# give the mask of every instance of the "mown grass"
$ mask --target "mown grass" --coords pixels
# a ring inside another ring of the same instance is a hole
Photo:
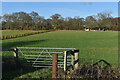
[[[56,32],[51,32],[40,34],[33,35],[29,36],[22,37],[14,39],[4,40],[2,42],[2,47],[5,48],[13,48],[22,46],[31,47],[62,47],[62,48],[67,47],[72,48],[76,48],[80,50],[79,55],[80,58],[84,58],[88,59],[93,58],[100,59],[104,59],[114,65],[117,65],[117,60],[118,48],[117,39],[118,41],[118,36],[117,32],[112,31],[98,32],[92,32],[76,31],[54,31]]]
[[[103,31],[105,32],[99,31],[92,31],[88,32],[82,31],[53,31],[55,32],[50,32],[46,33],[33,35],[22,37],[11,39],[6,40],[2,40],[2,47],[4,48],[8,48],[23,47],[48,47],[67,48],[65,47],[72,48],[76,48],[80,50],[79,55],[79,60],[80,58],[79,64],[89,63],[88,64],[94,63],[102,59],[106,61],[112,65],[113,67],[117,67],[118,63],[118,32],[114,31]],[[10,54],[3,53],[3,56],[9,55]]]
[[[38,31],[28,30],[2,30],[1,33],[2,31],[2,36],[7,36],[12,35],[21,34],[33,32],[37,32]]]
[[[31,30],[27,31],[29,30],[25,31],[21,30],[22,31],[16,30],[11,31],[13,30],[2,30],[4,31],[0,31],[1,35],[0,33],[0,39],[5,40],[3,39],[8,39],[20,37],[31,35],[38,34],[51,31],[53,30],[43,30],[35,31]],[[2,34],[3,32],[3,36]]]

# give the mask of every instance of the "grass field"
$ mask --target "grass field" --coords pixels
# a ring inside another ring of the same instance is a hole
[[[3,30],[2,32],[2,36],[7,36],[12,35],[21,34],[33,32],[37,32],[36,31],[28,30],[24,31],[26,30],[22,31],[24,30]]]
[[[118,32],[114,31],[103,31],[105,32],[99,31],[92,31],[88,32],[82,31],[55,31],[51,32],[40,34],[33,35],[22,37],[11,39],[6,40],[2,40],[2,48],[8,48],[23,47],[23,46],[28,47],[48,47],[55,48],[53,47],[60,48],[76,48],[80,50],[79,55],[79,60],[80,58],[79,64],[88,63],[93,63],[98,61],[102,59],[103,59],[108,62],[113,66],[116,67],[118,64]],[[9,32],[8,31],[3,34],[9,34]],[[4,52],[3,56],[7,56],[8,54],[5,54]],[[9,54],[11,55],[13,55],[14,54]]]

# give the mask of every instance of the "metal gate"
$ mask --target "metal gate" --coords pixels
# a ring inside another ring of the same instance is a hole
[[[28,66],[28,64],[31,65],[33,67],[52,67],[52,54],[58,54],[58,68],[64,68],[64,61],[63,52],[69,50],[74,50],[77,48],[49,48],[35,47],[17,47],[19,55],[19,57],[24,58],[24,61],[25,59]],[[67,63],[68,65],[72,63],[70,62],[71,60],[71,56],[68,56],[67,59]]]

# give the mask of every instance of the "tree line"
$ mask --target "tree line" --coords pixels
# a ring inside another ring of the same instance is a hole
[[[110,12],[102,12],[95,14],[97,15],[88,16],[85,18],[84,18],[77,16],[73,18],[69,17],[67,17],[63,18],[60,14],[55,14],[51,16],[49,17],[51,18],[46,19],[38,14],[37,12],[32,11],[31,13],[21,12],[17,12],[10,14],[5,14],[2,16],[0,16],[1,22],[0,20],[0,25],[2,22],[2,30],[48,30],[52,29],[57,30],[84,30],[85,27],[86,29],[86,27],[90,29],[95,30],[101,29],[102,30],[118,30],[118,25],[120,22],[120,21],[119,17],[114,18],[112,17]]]

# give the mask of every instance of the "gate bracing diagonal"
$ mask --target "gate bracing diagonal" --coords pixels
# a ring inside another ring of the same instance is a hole
[[[20,57],[25,60],[25,64],[26,62],[28,66],[29,65],[33,67],[52,67],[52,54],[58,54],[58,68],[64,68],[64,61],[63,52],[69,50],[76,50],[76,48],[50,48],[36,47],[17,47],[19,55],[19,57]],[[71,62],[71,56],[68,56],[67,59],[67,63],[68,65],[71,64],[70,60]]]

